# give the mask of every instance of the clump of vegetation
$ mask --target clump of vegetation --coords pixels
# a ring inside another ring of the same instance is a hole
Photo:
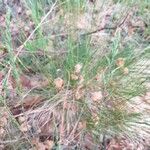
[[[73,1],[69,0],[64,1],[60,0],[56,1],[48,0],[27,0],[18,3],[14,8],[10,5],[6,3],[6,11],[0,19],[5,23],[1,26],[0,81],[0,90],[1,94],[0,99],[0,146],[3,149],[64,149],[99,149],[103,150],[127,147],[130,140],[134,142],[134,148],[140,144],[146,149],[149,145],[142,142],[149,138],[150,125],[148,112],[149,104],[148,100],[149,96],[147,84],[149,79],[147,71],[149,66],[148,61],[150,50],[148,39],[149,39],[149,30],[148,23],[145,17],[147,14],[148,1],[144,1],[141,6],[137,1],[137,6],[133,6],[129,1],[110,1],[106,3],[100,0],[94,1],[77,0]],[[127,148],[133,149],[132,146]]]

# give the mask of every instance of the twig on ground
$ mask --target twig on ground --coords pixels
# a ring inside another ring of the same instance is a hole
[[[103,30],[110,29],[108,30],[113,30],[117,29],[117,28],[122,26],[125,22],[127,18],[129,15],[129,13],[127,13],[127,14],[123,20],[123,22],[122,20],[120,24],[113,27],[103,27],[94,31],[82,34],[81,35],[81,36],[85,36],[89,35],[94,34]]]

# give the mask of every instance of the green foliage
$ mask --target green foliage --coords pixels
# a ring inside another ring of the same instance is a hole
[[[85,0],[59,0],[61,5],[62,2],[63,7],[64,5],[65,10],[72,12],[72,11],[77,12],[83,10],[87,1]]]
[[[37,39],[30,41],[27,42],[25,46],[26,49],[30,52],[34,52],[38,50],[45,50],[46,47],[48,42],[47,39],[43,38],[39,39]]]
[[[43,1],[37,0],[26,0],[25,3],[29,10],[31,10],[32,14],[31,12],[32,16],[32,18],[36,25],[40,22],[41,18],[44,14],[43,7],[43,5],[42,5],[44,1],[42,0]]]
[[[64,63],[65,69],[69,71],[73,71],[74,68],[76,64],[80,63],[84,65],[88,65],[88,60],[89,60],[91,54],[90,53],[89,41],[88,39],[82,40],[77,43],[72,40],[71,39],[70,37],[67,42],[68,44],[68,48],[67,46],[68,52],[65,59]],[[87,64],[84,63],[86,63],[87,61]]]

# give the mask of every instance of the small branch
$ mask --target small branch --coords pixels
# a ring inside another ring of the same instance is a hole
[[[103,30],[110,29],[108,30],[113,30],[117,29],[117,28],[122,26],[125,22],[129,14],[128,12],[127,14],[123,20],[123,22],[122,20],[120,24],[113,27],[103,27],[94,31],[82,34],[81,36],[85,36],[89,35],[94,34]]]
[[[108,29],[113,30],[117,28],[116,26],[114,27],[104,27],[91,32],[85,33],[80,36],[85,36],[89,35],[94,34],[103,30],[104,30]]]

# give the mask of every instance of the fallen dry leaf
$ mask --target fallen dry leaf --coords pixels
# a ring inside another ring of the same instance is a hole
[[[64,80],[60,78],[56,78],[54,81],[54,84],[57,90],[61,90],[62,89],[64,84]]]
[[[30,77],[26,75],[22,75],[21,77],[20,75],[20,82],[22,86],[30,89],[31,88],[42,88],[46,87],[49,83],[49,80],[46,78],[40,75],[38,75],[31,77],[33,76]]]
[[[80,73],[82,68],[82,64],[76,64],[75,66],[75,70],[74,70],[76,74],[79,74]]]
[[[49,81],[50,80],[46,79],[42,81],[34,80],[31,81],[31,87],[42,88],[43,88],[49,85]]]
[[[94,101],[100,101],[103,97],[102,92],[100,91],[96,92],[91,93],[91,99]]]
[[[28,77],[24,75],[23,75],[21,76],[20,77],[20,81],[22,86],[24,87],[31,88],[31,82],[29,78],[30,77]]]
[[[36,105],[37,105],[45,99],[41,96],[37,95],[35,96],[29,96],[25,98],[23,104],[24,108],[30,108]]]
[[[125,62],[124,58],[118,58],[116,62],[116,65],[119,67],[123,67],[125,63]]]
[[[28,109],[32,107],[37,105],[45,99],[41,96],[39,95],[32,95],[34,96],[30,95],[28,96],[27,96],[21,101],[23,102],[20,102],[14,106],[16,108],[20,106],[22,106],[26,109]]]

